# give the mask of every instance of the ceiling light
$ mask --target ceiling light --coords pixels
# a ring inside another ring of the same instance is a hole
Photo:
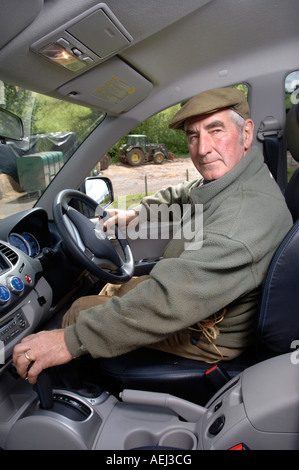
[[[86,65],[83,61],[79,60],[77,56],[72,54],[68,52],[62,47],[54,43],[50,43],[41,49],[39,52],[47,58],[60,65],[74,72],[80,70],[86,66]]]

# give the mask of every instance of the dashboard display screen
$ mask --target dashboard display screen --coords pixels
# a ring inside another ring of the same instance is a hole
[[[29,233],[25,232],[21,234],[22,235],[15,233],[11,233],[9,237],[9,243],[13,246],[19,249],[26,254],[31,257],[33,257],[37,255],[40,251],[40,247],[38,242],[34,236]]]

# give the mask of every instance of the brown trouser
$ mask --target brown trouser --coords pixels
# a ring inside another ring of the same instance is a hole
[[[126,283],[121,285],[107,284],[105,286],[98,295],[87,296],[77,299],[66,313],[63,318],[62,323],[62,327],[64,328],[76,322],[78,316],[81,310],[85,310],[98,305],[104,305],[110,297],[116,296],[121,297],[131,290],[141,282],[150,277],[146,275],[147,276],[134,277]]]
[[[199,338],[196,345],[192,344],[190,340],[190,334],[184,331],[173,334],[170,337],[149,346],[149,347],[192,359],[205,361],[209,363],[217,362],[222,359],[227,360],[237,356],[241,352],[235,349],[231,350],[223,347],[217,347],[212,343]],[[75,323],[81,310],[85,310],[98,305],[104,305],[108,299],[114,296],[121,297],[131,290],[140,283],[149,278],[146,274],[146,276],[134,277],[125,284],[119,285],[107,284],[98,295],[87,296],[77,299],[72,305],[63,318],[62,323],[63,328]]]

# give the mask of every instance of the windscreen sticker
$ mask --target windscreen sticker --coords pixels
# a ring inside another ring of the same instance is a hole
[[[128,84],[115,77],[111,77],[111,78],[102,84],[93,94],[94,96],[98,97],[103,100],[111,102],[115,104],[118,104],[133,93],[135,92],[135,88]]]

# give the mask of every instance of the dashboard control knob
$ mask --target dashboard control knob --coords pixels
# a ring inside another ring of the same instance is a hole
[[[7,285],[8,287],[11,291],[12,292],[16,294],[20,294],[24,289],[24,284],[22,280],[18,277],[14,276],[10,276],[12,277],[7,278]]]
[[[11,296],[9,289],[6,286],[0,285],[0,305],[2,305],[9,301]]]

